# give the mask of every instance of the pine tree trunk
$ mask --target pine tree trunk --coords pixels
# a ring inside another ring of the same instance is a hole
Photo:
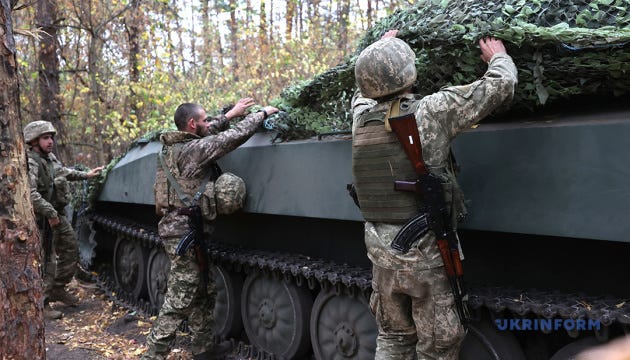
[[[259,48],[266,52],[268,46],[267,35],[267,24],[266,5],[265,0],[260,0],[260,7],[259,38]]]
[[[230,8],[230,19],[229,24],[230,38],[230,42],[232,57],[232,73],[234,77],[234,81],[237,82],[239,81],[239,63],[238,56],[239,52],[238,35],[238,27],[236,15],[237,5],[235,0],[230,0],[229,4]]]
[[[338,10],[339,32],[339,36],[338,49],[345,49],[348,45],[348,22],[350,10],[350,0],[342,0],[338,6],[341,6]]]
[[[57,34],[57,17],[58,11],[56,1],[46,0],[37,1],[36,21],[45,33],[41,37],[39,44],[38,54],[39,66],[38,76],[40,101],[40,118],[52,123],[57,131],[55,145],[55,153],[60,155],[62,161],[70,159],[70,155],[69,150],[65,144],[66,136],[65,126],[61,119],[62,105],[60,100],[59,69],[59,60],[57,56],[58,43]]]
[[[131,114],[136,116],[130,119],[138,124],[144,122],[143,107],[138,105],[142,102],[135,91],[135,85],[137,85],[140,79],[140,71],[139,67],[141,54],[140,37],[142,33],[143,18],[144,18],[140,4],[140,0],[131,0],[131,10],[126,17],[125,22],[129,44],[129,93]]]
[[[285,27],[285,36],[286,42],[290,42],[292,38],[293,22],[295,17],[296,7],[296,0],[287,0],[286,6]]]
[[[40,270],[41,258],[39,240],[30,199],[26,157],[21,127],[19,104],[19,89],[14,37],[12,27],[11,8],[8,0],[0,0],[0,78],[0,277],[0,354],[0,359],[45,359],[42,282]]]

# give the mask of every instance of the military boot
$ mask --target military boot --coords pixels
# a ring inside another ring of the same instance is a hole
[[[57,320],[62,318],[63,317],[63,313],[59,311],[52,309],[49,305],[45,305],[44,310],[44,319],[47,320]]]
[[[48,300],[53,302],[58,301],[62,302],[68,306],[75,307],[79,304],[79,299],[75,296],[66,291],[64,288],[53,288],[48,296]]]
[[[199,354],[193,356],[193,360],[225,360],[227,355],[232,351],[232,346],[231,342],[226,340],[218,344],[215,344],[212,350]]]

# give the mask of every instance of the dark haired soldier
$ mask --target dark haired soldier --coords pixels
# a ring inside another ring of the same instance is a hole
[[[246,114],[248,108],[255,104],[252,98],[243,98],[224,115],[211,119],[207,118],[204,108],[198,104],[188,103],[181,104],[175,111],[174,120],[178,130],[164,133],[160,137],[163,147],[158,164],[155,188],[156,210],[161,219],[157,228],[171,262],[166,294],[158,316],[147,339],[147,350],[142,359],[166,359],[176,335],[176,331],[184,320],[188,320],[188,326],[192,334],[192,352],[195,359],[222,359],[230,348],[230,343],[224,342],[215,347],[212,329],[215,300],[216,295],[212,276],[203,276],[208,259],[205,251],[202,259],[198,259],[194,251],[190,250],[180,256],[175,253],[180,240],[191,230],[187,201],[182,200],[182,196],[192,199],[198,194],[198,202],[204,222],[204,232],[209,232],[208,222],[215,219],[217,212],[214,193],[214,181],[217,177],[213,173],[216,161],[239,146],[252,136],[266,117],[277,112],[278,108],[267,106],[258,112],[250,114],[228,129],[230,120]],[[167,179],[169,172],[176,184]]]
[[[44,314],[46,319],[58,319],[62,317],[62,313],[49,307],[49,302],[60,301],[70,306],[76,306],[78,302],[77,298],[66,291],[65,287],[72,279],[75,273],[78,259],[78,244],[73,229],[64,214],[64,207],[69,203],[68,181],[88,179],[97,176],[103,167],[94,168],[88,172],[80,171],[64,167],[52,152],[56,131],[51,122],[40,120],[31,122],[24,127],[23,131],[25,142],[30,146],[27,152],[29,167],[29,178],[31,190],[31,199],[38,222],[44,238],[50,238],[49,243],[43,244],[45,262],[43,279],[44,283]],[[47,222],[52,233],[48,235],[42,226],[43,222]]]
[[[465,333],[455,309],[453,297],[433,231],[428,231],[404,254],[394,251],[390,245],[405,222],[417,214],[424,204],[415,192],[394,191],[394,180],[413,180],[417,178],[412,166],[395,134],[388,129],[388,118],[414,113],[420,137],[424,162],[432,174],[440,178],[445,194],[452,195],[445,200],[450,210],[453,226],[465,212],[462,195],[449,160],[450,143],[455,136],[483,118],[500,105],[512,99],[517,79],[517,70],[501,41],[489,37],[480,41],[482,60],[488,64],[488,69],[482,78],[468,85],[446,87],[436,93],[423,97],[413,94],[410,89],[416,81],[415,53],[405,42],[395,37],[398,31],[390,30],[379,40],[362,51],[356,61],[355,74],[359,91],[353,99],[353,177],[362,213],[365,219],[365,239],[368,255],[373,264],[373,291],[370,304],[378,325],[376,360],[386,360],[429,359],[457,359],[460,345]]]

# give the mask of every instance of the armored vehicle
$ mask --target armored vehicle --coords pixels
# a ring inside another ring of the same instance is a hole
[[[566,359],[579,350],[625,332],[630,322],[630,306],[624,302],[630,295],[623,276],[630,249],[628,243],[630,203],[629,171],[624,160],[630,151],[630,110],[557,115],[506,123],[483,124],[460,135],[452,147],[460,169],[459,178],[469,201],[470,214],[460,232],[471,307],[475,316],[461,354],[461,359]],[[345,188],[351,181],[351,140],[347,133],[273,144],[273,132],[262,132],[218,162],[223,170],[240,175],[247,184],[247,202],[242,212],[217,219],[215,233],[209,241],[219,293],[216,310],[218,335],[233,340],[243,355],[292,359],[373,359],[377,330],[367,302],[371,287],[370,265],[363,241],[363,218]],[[152,189],[160,143],[156,141],[139,142],[112,168],[92,210],[78,217],[82,264],[97,274],[99,281],[117,301],[147,314],[155,314],[160,307],[167,279],[168,259],[157,236]],[[543,320],[553,320],[554,326],[545,328]],[[527,329],[525,319],[539,327]],[[512,320],[509,330],[500,324]]]

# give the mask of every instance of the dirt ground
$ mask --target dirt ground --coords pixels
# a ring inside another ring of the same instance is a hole
[[[94,284],[81,282],[74,279],[69,286],[70,291],[81,300],[77,307],[69,307],[61,303],[51,303],[52,307],[63,312],[65,317],[59,320],[46,321],[45,328],[46,351],[47,359],[58,360],[89,360],[112,359],[116,360],[137,359],[146,351],[145,339],[149,332],[154,318],[148,319],[127,310],[112,303]],[[173,360],[193,359],[188,347],[190,337],[184,333],[178,333],[178,340],[168,359]]]

